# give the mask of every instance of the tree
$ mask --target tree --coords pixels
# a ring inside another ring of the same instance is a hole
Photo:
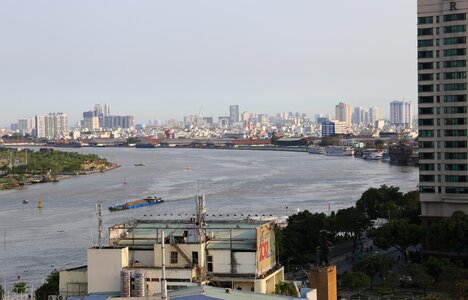
[[[395,290],[400,284],[400,276],[398,273],[390,272],[389,272],[385,275],[384,280],[384,286],[393,290],[393,294],[395,294]]]
[[[456,298],[461,290],[466,289],[466,286],[464,286],[468,277],[468,269],[456,266],[452,263],[444,268],[444,270],[440,276],[438,281],[436,283],[436,287],[438,291],[442,291],[445,293],[449,293],[453,298],[460,299],[464,298]]]
[[[393,264],[393,260],[389,257],[385,255],[379,254],[371,255],[367,256],[360,260],[356,261],[353,265],[353,271],[360,272],[364,273],[370,277],[371,281],[371,288],[373,288],[374,278],[377,275],[382,278],[383,278],[385,274],[389,271]]]
[[[325,229],[326,221],[326,215],[322,213],[320,214],[317,213],[313,214],[306,210],[297,214],[293,215],[288,218],[288,226],[283,231],[283,254],[284,254],[283,258],[289,258],[296,263],[301,263],[299,264],[314,262],[316,255],[316,250],[323,238],[323,230]]]
[[[420,202],[419,191],[415,190],[416,191],[411,191],[403,195],[400,202],[396,203],[400,211],[399,218],[404,218],[408,219],[411,224],[420,224],[421,206]]]
[[[291,282],[279,282],[275,287],[275,294],[287,296],[294,296],[294,297],[298,296],[298,293],[293,283]]]
[[[414,246],[418,244],[421,240],[423,236],[423,232],[420,226],[413,224],[409,224],[409,221],[405,219],[399,220],[394,220],[387,223],[376,229],[371,232],[371,236],[375,245],[385,250],[392,246],[396,248],[403,256],[406,263],[408,260],[407,251],[410,246]]]
[[[401,202],[401,198],[403,197],[403,193],[399,191],[399,188],[397,187],[383,185],[379,188],[370,188],[362,194],[361,198],[356,202],[356,207],[360,210],[366,213],[368,217],[372,220],[379,218],[389,218],[390,215],[397,215],[398,208],[397,203]]]
[[[411,279],[412,284],[417,287],[422,289],[425,294],[427,289],[432,283],[432,280],[430,276],[425,271],[422,265],[416,264],[412,263],[414,264],[410,264],[403,269],[401,273],[404,275],[409,276]]]
[[[372,223],[370,219],[361,211],[354,207],[344,209],[340,209],[336,214],[329,217],[330,221],[330,229],[336,232],[341,232],[350,233],[353,237],[354,245],[356,246],[359,239],[365,231],[371,227]]]
[[[2,300],[4,298],[4,294],[5,292],[1,284],[0,286],[0,300]]]
[[[36,300],[47,300],[48,295],[58,295],[59,293],[59,273],[57,270],[53,270],[48,276],[45,283],[37,289],[35,293],[36,297]]]
[[[12,291],[14,293],[20,294],[25,293],[28,287],[26,282],[22,281],[19,281],[14,284]]]
[[[369,287],[371,284],[371,280],[368,275],[362,272],[348,272],[343,276],[342,281],[343,281],[343,285],[353,291],[358,291],[358,295],[360,294],[360,290]]]
[[[429,243],[433,249],[443,251],[451,251],[456,253],[461,256],[463,255],[468,255],[468,216],[462,212],[455,212],[450,218],[446,218],[431,225],[429,232]]]
[[[437,282],[439,278],[442,273],[447,267],[451,265],[451,263],[449,259],[445,258],[439,258],[432,256],[431,256],[424,262],[423,266],[424,266],[427,273],[433,278],[434,282]]]

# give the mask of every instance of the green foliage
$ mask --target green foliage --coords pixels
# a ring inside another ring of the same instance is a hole
[[[439,258],[432,256],[430,256],[423,264],[427,273],[432,277],[435,282],[437,282],[440,276],[445,269],[451,265],[451,263],[449,259],[445,258]]]
[[[59,293],[59,273],[57,270],[53,270],[48,276],[45,283],[41,286],[35,291],[36,299],[37,300],[47,300],[48,295],[58,295]]]
[[[395,289],[400,286],[400,275],[397,273],[392,272],[388,272],[385,276],[383,282],[385,287],[386,287],[392,290],[393,292],[394,295],[395,293]]]
[[[403,269],[401,273],[404,275],[409,276],[410,279],[411,277],[411,282],[413,286],[421,289],[425,292],[431,285],[432,283],[432,279],[430,275],[426,273],[424,268],[422,265],[418,264],[409,264]]]
[[[431,225],[428,237],[431,247],[436,250],[443,251],[452,251],[461,255],[463,254],[468,255],[468,216],[462,212],[456,212],[449,218],[443,219]]]
[[[2,300],[4,297],[5,292],[2,285],[0,285],[0,300]]]
[[[336,214],[332,214],[329,218],[329,229],[336,233],[341,232],[348,233],[352,235],[354,240],[357,241],[361,237],[362,233],[369,229],[371,227],[372,223],[363,212],[354,207],[344,209],[340,209]]]
[[[459,267],[453,264],[444,267],[444,269],[440,276],[438,281],[436,283],[436,287],[438,291],[442,291],[448,293],[453,297],[459,299],[455,297],[459,296],[459,292],[467,289],[466,282],[468,278],[468,269]]]
[[[361,211],[367,214],[368,217],[372,220],[379,218],[385,218],[396,219],[405,218],[410,220],[410,223],[416,224],[420,224],[419,216],[421,212],[420,210],[419,191],[412,191],[405,194],[399,191],[398,187],[382,185],[380,188],[370,188],[363,193],[361,197],[356,203],[356,207]]]
[[[342,136],[336,135],[332,135],[334,136],[329,136],[322,138],[320,145],[320,146],[324,147],[325,146],[330,146],[339,145],[341,141]]]
[[[374,244],[381,248],[385,250],[392,246],[399,250],[403,256],[406,262],[408,260],[407,255],[407,251],[410,246],[414,246],[420,243],[423,236],[423,231],[419,225],[411,224],[405,219],[400,219],[398,220],[393,220],[386,224],[376,229],[371,232],[371,238],[373,236]]]
[[[22,293],[26,293],[27,287],[28,289],[27,283],[23,281],[19,281],[14,284],[12,291],[14,293],[20,294]]]
[[[349,272],[344,275],[342,279],[343,285],[354,291],[369,287],[371,284],[371,280],[368,275],[362,272]]]
[[[326,215],[317,213],[313,214],[306,210],[297,214],[293,215],[288,218],[288,226],[283,231],[284,240],[283,245],[283,259],[290,258],[291,262],[302,264],[314,261],[316,254],[316,248],[320,245],[320,241],[323,239],[323,235],[322,231],[325,227],[326,223]]]
[[[365,257],[360,260],[356,261],[353,265],[353,271],[357,272],[361,272],[369,276],[371,280],[371,287],[373,287],[374,277],[377,275],[382,278],[384,277],[393,265],[393,261],[389,256],[378,254],[370,255]]]
[[[275,294],[287,296],[294,296],[294,297],[298,296],[298,294],[297,290],[292,282],[279,282],[275,287]]]

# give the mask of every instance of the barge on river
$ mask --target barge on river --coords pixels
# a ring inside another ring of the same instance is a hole
[[[109,210],[112,212],[131,209],[136,208],[153,205],[158,204],[164,202],[162,199],[154,196],[147,196],[146,198],[138,200],[128,202],[123,204],[110,207],[109,206]]]

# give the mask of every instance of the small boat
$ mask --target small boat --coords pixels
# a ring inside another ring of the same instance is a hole
[[[145,164],[143,163],[138,163],[134,164],[134,166],[145,166]]]
[[[312,146],[308,148],[308,153],[311,154],[324,154],[325,152],[325,147],[316,146]]]
[[[153,196],[146,196],[148,197],[142,199],[133,201],[127,202],[123,204],[109,207],[109,211],[113,212],[118,211],[131,209],[136,208],[153,205],[158,204],[164,202],[161,198]]]
[[[22,203],[24,204],[28,204],[30,202],[27,200],[23,200]]]

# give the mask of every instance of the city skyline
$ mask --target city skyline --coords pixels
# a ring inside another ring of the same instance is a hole
[[[388,102],[396,99],[410,101],[416,99],[416,40],[414,32],[406,28],[414,28],[415,1],[402,0],[382,3],[367,1],[356,3],[337,2],[316,4],[300,0],[293,5],[278,1],[243,1],[216,3],[211,1],[176,3],[142,2],[129,5],[123,1],[103,2],[84,1],[76,4],[51,1],[31,2],[27,8],[15,1],[5,1],[1,4],[0,27],[9,31],[0,31],[0,47],[3,53],[0,59],[0,101],[5,109],[0,110],[0,127],[6,127],[18,118],[56,111],[69,112],[71,124],[77,122],[84,107],[89,107],[97,103],[109,103],[115,111],[136,116],[139,123],[154,119],[163,120],[202,112],[204,116],[229,115],[227,107],[234,103],[239,105],[241,112],[245,110],[270,114],[283,111],[300,111],[309,114],[332,114],[335,103],[343,101],[355,106],[380,106],[387,116]],[[394,15],[400,15],[399,22],[394,22]],[[323,24],[327,24],[327,31],[321,30]],[[330,17],[341,22],[330,22]]]

